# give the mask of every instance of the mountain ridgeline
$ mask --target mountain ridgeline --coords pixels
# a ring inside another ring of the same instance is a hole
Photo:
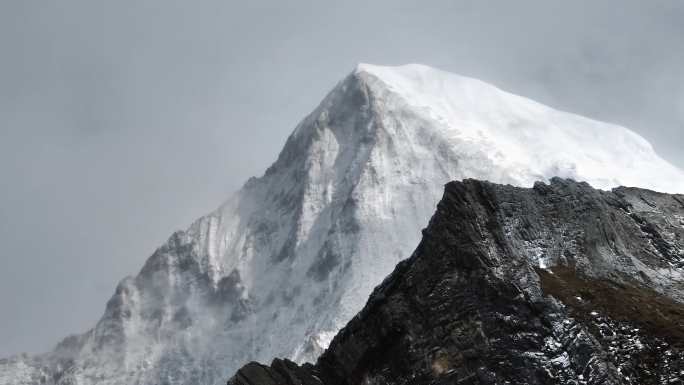
[[[141,385],[222,384],[246,362],[284,357],[298,363],[316,360],[341,328],[361,310],[372,291],[420,242],[420,231],[430,219],[448,181],[470,178],[527,187],[555,176],[587,182],[604,190],[624,184],[668,192],[684,192],[684,173],[658,156],[647,141],[626,128],[559,111],[477,80],[418,65],[387,67],[362,64],[336,85],[324,99],[291,133],[275,163],[260,177],[252,178],[220,207],[174,234],[148,258],[138,275],[123,279],[106,305],[103,315],[90,331],[64,339],[53,351],[36,355],[18,355],[0,360],[0,385]],[[657,285],[663,272],[650,276],[652,290],[663,290]],[[529,250],[538,250],[530,237]],[[549,287],[563,287],[547,279]],[[652,242],[664,245],[668,238]]]
[[[471,180],[450,183],[416,250],[374,290],[363,310],[344,327],[315,365],[299,366],[290,361],[277,359],[269,366],[251,363],[239,370],[228,385],[466,384],[681,384],[684,376],[684,195],[671,195],[640,189],[619,187],[608,193],[571,180],[552,179],[550,184],[539,183],[528,189]]]

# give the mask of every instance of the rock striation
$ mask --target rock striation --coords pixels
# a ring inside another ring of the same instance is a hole
[[[684,196],[620,187],[606,192],[572,180],[553,178],[549,184],[538,183],[529,189],[472,180],[447,183],[442,199],[414,254],[400,264],[373,292],[363,310],[340,331],[316,364],[299,366],[287,360],[274,360],[270,367],[252,362],[238,371],[228,385],[457,384],[681,384],[684,377]]]

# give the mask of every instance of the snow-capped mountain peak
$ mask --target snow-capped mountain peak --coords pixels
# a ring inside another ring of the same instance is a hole
[[[290,357],[299,361],[315,359],[339,328],[361,309],[372,289],[416,246],[446,182],[469,177],[524,186],[555,176],[571,177],[604,189],[623,184],[671,192],[684,192],[684,173],[657,156],[646,140],[624,128],[555,110],[480,81],[417,65],[386,67],[361,64],[326,96],[319,106],[295,128],[275,163],[261,177],[248,180],[244,187],[215,211],[197,220],[185,231],[177,232],[151,256],[138,275],[121,281],[101,320],[91,331],[66,341],[54,352],[35,357],[16,357],[0,362],[0,384],[113,384],[221,384],[239,367],[249,360],[268,361],[274,357]]]
[[[471,147],[490,151],[488,159],[520,183],[528,185],[535,179],[544,179],[551,175],[585,180],[599,188],[609,188],[618,185],[644,186],[665,192],[682,192],[684,182],[679,178],[681,171],[661,159],[646,140],[632,131],[617,125],[604,123],[566,112],[559,111],[517,95],[506,92],[479,80],[457,75],[416,64],[394,67],[385,67],[362,64],[356,68],[356,73],[369,75],[382,82],[387,89],[400,96],[410,109],[437,124],[432,127],[454,142],[460,141]]]

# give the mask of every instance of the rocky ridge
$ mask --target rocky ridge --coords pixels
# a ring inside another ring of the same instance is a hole
[[[363,310],[344,327],[315,365],[297,365],[289,361],[276,359],[270,366],[250,362],[229,381],[230,385],[460,384],[681,384],[684,377],[684,275],[684,196],[623,187],[607,191],[592,189],[588,184],[555,178],[550,184],[538,183],[530,189],[470,180],[449,183],[417,249],[374,290]]]

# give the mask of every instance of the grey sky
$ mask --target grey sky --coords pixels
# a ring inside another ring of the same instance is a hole
[[[684,3],[675,1],[470,1],[167,1],[55,1],[5,0],[0,2],[0,347],[0,355],[47,350],[66,334],[84,331],[97,321],[119,278],[137,272],[148,255],[172,233],[217,206],[250,176],[260,174],[275,157],[289,132],[358,61],[379,64],[422,63],[482,79],[553,106],[631,127],[651,141],[659,153],[680,167],[684,166],[684,11]]]

